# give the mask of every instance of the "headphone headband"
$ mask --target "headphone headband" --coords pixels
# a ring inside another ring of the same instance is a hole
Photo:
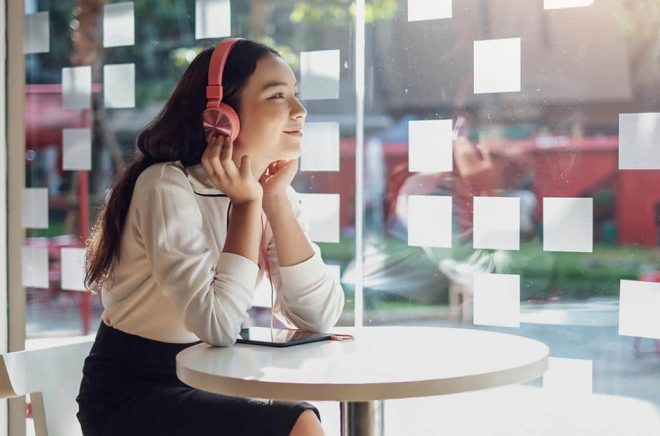
[[[244,38],[227,38],[218,43],[213,52],[208,73],[208,84],[206,88],[207,107],[217,107],[223,96],[222,79],[225,63],[231,50],[235,44],[235,43]]]

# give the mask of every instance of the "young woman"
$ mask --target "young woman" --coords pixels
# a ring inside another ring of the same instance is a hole
[[[297,98],[295,76],[276,51],[250,40],[236,40],[229,53],[221,77],[223,101],[237,112],[241,128],[235,140],[223,135],[205,137],[201,118],[207,103],[207,84],[213,47],[199,54],[184,73],[164,109],[137,139],[138,153],[116,179],[89,242],[87,280],[90,289],[101,289],[104,311],[94,345],[85,363],[78,401],[78,418],[85,435],[322,435],[319,411],[308,403],[242,399],[203,392],[180,383],[175,374],[175,354],[200,341],[219,346],[232,346],[251,306],[257,285],[271,278],[275,290],[274,313],[287,326],[327,332],[337,321],[345,302],[341,285],[328,274],[318,246],[309,240],[306,218],[295,190],[290,185],[296,173],[306,111]],[[263,272],[267,263],[271,274]]]

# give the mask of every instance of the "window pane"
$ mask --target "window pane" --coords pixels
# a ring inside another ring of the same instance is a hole
[[[200,0],[160,2],[156,8],[149,2],[111,1],[99,8],[95,2],[40,0],[26,3],[26,183],[21,207],[26,240],[23,252],[23,279],[27,295],[27,340],[94,334],[104,307],[99,296],[84,291],[82,265],[85,246],[114,176],[133,154],[137,135],[154,119],[167,100],[184,70],[201,50],[228,35],[251,38],[277,49],[296,74],[301,101],[308,111],[304,151],[297,176],[292,183],[306,207],[310,236],[321,248],[330,274],[339,276],[354,257],[354,185],[355,113],[353,55],[354,20],[347,11],[331,19],[310,10],[301,2],[240,2],[225,0]],[[270,288],[262,285],[258,292],[253,318],[256,323],[268,322]],[[341,324],[351,324],[353,315],[352,286],[346,284],[347,304]]]
[[[656,2],[595,1],[377,1],[366,2],[365,165],[365,237],[363,277],[365,325],[402,324],[448,326],[492,330],[533,337],[549,344],[554,363],[546,378],[529,383],[543,390],[618,395],[660,404],[660,380],[648,378],[648,366],[657,364],[660,342],[657,319],[660,273],[660,89],[657,44],[660,15]]]

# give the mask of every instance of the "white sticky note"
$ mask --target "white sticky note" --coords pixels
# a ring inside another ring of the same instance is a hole
[[[593,252],[593,198],[571,198],[555,197],[555,198],[543,198],[543,251],[577,252]]]
[[[408,21],[416,21],[440,19],[451,18],[452,16],[452,0],[408,0]]]
[[[91,170],[91,147],[92,133],[90,128],[76,128],[74,129],[63,129],[63,170],[76,170],[87,171]]]
[[[452,247],[452,197],[448,196],[420,195],[410,195],[408,198],[408,246],[436,247]]]
[[[543,375],[543,388],[555,392],[560,392],[566,395],[587,395],[593,393],[593,364],[592,360],[580,359],[550,357],[548,360],[548,369]]]
[[[39,12],[32,14],[26,14],[24,18],[23,46],[24,54],[45,53],[50,52],[49,21],[49,12]]]
[[[24,228],[45,229],[49,228],[48,205],[48,188],[24,188],[22,202],[22,224]]]
[[[303,212],[309,225],[309,236],[312,241],[338,243],[340,240],[340,194],[324,194],[298,193],[302,204]]]
[[[520,279],[519,275],[507,274],[473,273],[473,321],[475,325],[503,326],[504,327],[520,327]]]
[[[322,50],[318,51],[301,52],[300,57],[301,81],[301,98],[306,100],[323,99],[334,99],[339,98],[340,60],[340,50]]]
[[[135,66],[132,64],[117,64],[104,66],[104,84],[103,88],[104,94],[104,103],[106,108],[131,108],[135,106]]]
[[[231,35],[231,6],[229,0],[195,0],[195,38],[198,39],[224,37]]]
[[[103,24],[103,43],[104,47],[108,47],[127,46],[134,45],[135,41],[134,2],[122,2],[118,3],[108,4],[104,5]]]
[[[62,68],[62,81],[63,107],[66,109],[91,109],[91,66],[79,66],[81,67]]]
[[[86,289],[84,285],[85,269],[85,262],[86,250],[82,248],[61,248],[61,288],[65,290],[85,291]]]
[[[49,289],[49,275],[48,252],[47,247],[23,247],[22,252],[22,285],[26,287],[31,287]]]
[[[409,172],[451,172],[453,169],[452,136],[452,128],[453,124],[452,120],[417,120],[408,122],[409,136]]]
[[[488,93],[519,92],[521,88],[521,38],[508,38],[506,39],[499,39],[474,41],[474,93]]]
[[[620,287],[619,314],[619,335],[660,339],[660,297],[660,283],[656,282],[647,282],[627,280],[620,280]]]
[[[302,152],[301,159],[301,171],[339,171],[340,167],[340,141],[339,124],[336,122],[309,122],[304,126],[302,142],[301,143]]]
[[[481,197],[475,196],[473,200],[474,202],[473,215],[473,247],[476,249],[489,249],[518,250],[520,243],[520,198],[516,197]]]
[[[568,8],[581,7],[589,6],[593,4],[595,0],[544,0],[544,9],[547,10]]]
[[[660,169],[660,113],[631,113],[631,114],[619,114],[619,169],[650,169],[655,170]]]

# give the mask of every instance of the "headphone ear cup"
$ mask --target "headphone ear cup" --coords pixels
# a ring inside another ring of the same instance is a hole
[[[235,141],[240,132],[240,121],[238,115],[234,109],[230,106],[224,103],[220,102],[219,107],[222,114],[226,115],[229,121],[231,128],[231,138],[232,142]]]
[[[239,118],[235,111],[229,106],[221,102],[218,107],[213,107],[205,109],[203,113],[203,126],[206,139],[208,145],[212,142],[214,137],[221,135],[230,136],[232,142],[236,139],[240,131],[240,123]]]

